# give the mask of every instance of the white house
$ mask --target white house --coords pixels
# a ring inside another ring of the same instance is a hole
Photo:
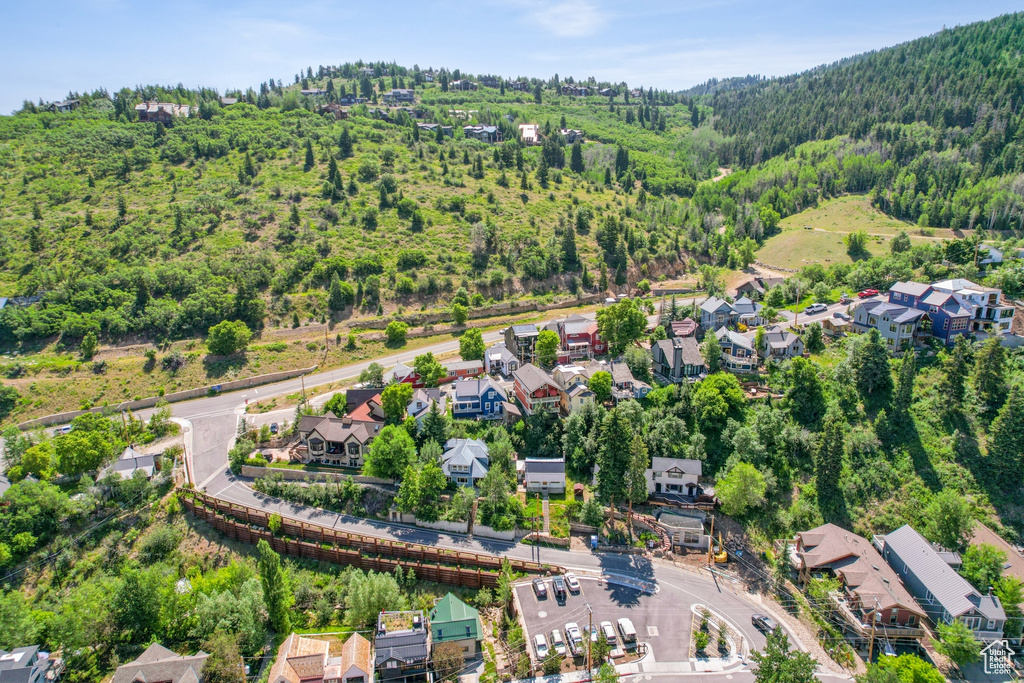
[[[566,488],[565,459],[551,459],[527,458],[522,462],[523,483],[527,492],[556,493],[563,493]]]
[[[445,450],[442,456],[442,470],[448,480],[460,486],[475,486],[487,475],[489,467],[489,457],[486,443],[478,439],[453,439],[448,440],[445,444]]]
[[[702,473],[702,464],[700,460],[661,457],[652,457],[652,466],[645,471],[648,494],[670,493],[691,496],[699,495],[701,489],[697,482]]]
[[[506,377],[511,377],[512,373],[519,368],[519,362],[514,353],[506,346],[504,341],[495,344],[488,349],[485,354],[485,369],[488,374],[500,374]]]

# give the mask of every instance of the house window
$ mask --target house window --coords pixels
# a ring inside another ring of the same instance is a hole
[[[877,318],[871,315],[868,319],[868,324],[871,326],[877,326]]]
[[[993,620],[989,619],[987,623],[987,630],[991,631],[996,629],[996,624],[995,620]]]
[[[360,447],[358,443],[348,443],[348,451],[349,455],[359,455],[360,451]]]
[[[386,668],[393,669],[397,668],[397,662],[393,660],[389,660],[386,664]]]
[[[934,598],[933,594],[929,591],[927,591],[926,595],[926,599],[930,604],[934,604]],[[905,573],[906,571],[906,564],[905,566]]]
[[[916,622],[916,616],[914,615],[910,615],[907,620],[907,627],[911,627],[915,626]]]
[[[898,327],[896,324],[890,324],[889,329],[890,332],[896,332]]]
[[[898,611],[896,610],[892,610],[890,617],[890,624],[894,624],[894,625],[898,623]]]

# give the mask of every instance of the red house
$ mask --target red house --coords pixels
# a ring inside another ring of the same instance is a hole
[[[597,322],[576,314],[555,322],[555,330],[558,334],[560,339],[560,350],[559,355],[560,361],[566,362],[592,357],[603,354],[607,351],[607,345],[599,336]]]
[[[546,412],[557,413],[560,408],[560,395],[558,386],[550,375],[532,364],[526,364],[513,372],[514,386],[514,392],[526,415]]]
[[[465,378],[473,378],[484,374],[484,365],[482,360],[474,360],[470,361],[454,361],[442,363],[442,367],[446,370],[446,376],[440,380],[443,382],[450,382]]]
[[[403,363],[398,363],[382,377],[385,385],[395,382],[407,384],[411,384],[415,388],[422,388],[424,384],[421,378],[412,367],[408,366]]]

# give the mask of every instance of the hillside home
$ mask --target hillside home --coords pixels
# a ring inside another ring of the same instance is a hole
[[[615,401],[634,399],[639,400],[645,398],[651,390],[651,386],[640,380],[635,379],[631,370],[625,362],[613,362],[609,364],[612,377],[612,393]]]
[[[453,398],[453,414],[454,418],[471,419],[501,419],[504,414],[503,405],[506,400],[506,394],[499,385],[489,377],[464,379],[454,382],[451,393]]]
[[[514,91],[521,92],[525,92],[530,90],[530,82],[523,80],[516,80],[510,82],[506,84],[506,88]]]
[[[209,655],[201,651],[194,655],[186,656],[180,655],[157,643],[153,643],[135,660],[118,667],[111,679],[111,683],[140,683],[145,682],[174,683],[203,683],[202,670]]]
[[[422,610],[397,612],[381,612],[378,617],[377,628],[374,641],[374,666],[379,680],[389,682],[411,683],[427,680],[429,657],[429,635]]]
[[[512,325],[504,330],[505,345],[512,353],[521,365],[534,362],[535,358],[535,345],[540,332],[534,323]]]
[[[396,88],[391,90],[383,95],[383,100],[390,104],[409,104],[414,102],[415,98],[415,89],[402,89]]]
[[[908,524],[890,533],[876,538],[875,543],[886,562],[900,577],[905,585],[934,623],[949,623],[957,619],[967,625],[978,639],[985,642],[1002,639],[1006,614],[997,596],[991,594],[983,595],[954,570],[937,549]],[[958,562],[957,556],[950,554]]]
[[[560,129],[559,133],[566,143],[570,145],[578,141],[582,143],[584,140],[584,134],[582,130],[574,129]]]
[[[500,374],[506,377],[510,377],[515,370],[519,368],[519,361],[515,354],[508,347],[505,342],[500,341],[486,350],[484,359],[486,372],[491,375]]]
[[[565,461],[560,459],[525,458],[527,459],[517,461],[517,469],[521,469],[521,480],[527,492],[534,493],[541,493],[560,494],[565,492],[566,484]]]
[[[729,302],[718,297],[713,296],[708,298],[700,305],[701,313],[701,317],[700,324],[703,329],[717,329],[724,326],[736,324],[736,316],[732,306]]]
[[[429,613],[429,620],[431,636],[431,648],[432,654],[438,646],[444,643],[454,643],[459,646],[464,659],[468,661],[474,659],[480,652],[480,647],[484,634],[478,611],[449,592],[436,603]]]
[[[331,102],[323,105],[318,108],[319,113],[328,113],[332,115],[335,120],[344,120],[348,118],[348,112],[339,104]]]
[[[477,360],[463,361],[452,361],[441,363],[446,372],[446,376],[440,381],[454,381],[460,379],[477,377],[484,374],[484,364],[482,360]]]
[[[485,76],[480,78],[480,84],[485,87],[494,88],[496,89],[500,87],[500,78],[493,76]]]
[[[268,683],[372,683],[374,668],[371,643],[358,633],[351,634],[343,645],[340,656],[329,656],[329,641],[303,637],[293,633],[282,643],[268,679]]]
[[[831,316],[823,320],[821,324],[822,328],[824,334],[831,337],[839,337],[847,335],[851,329],[852,325],[852,317],[847,313],[840,311],[834,311]]]
[[[80,107],[80,100],[76,99],[69,99],[64,101],[51,103],[48,108],[51,112],[58,113],[69,113]]]
[[[972,312],[971,331],[999,335],[1009,334],[1014,312],[1014,306],[1003,301],[1002,291],[997,288],[982,286],[962,278],[934,282],[931,286],[935,291],[956,294],[965,302]]]
[[[562,414],[567,416],[581,409],[585,404],[594,402],[594,393],[587,387],[591,373],[581,366],[573,365],[558,365],[553,370],[551,376],[559,390],[559,405]]]
[[[421,388],[415,390],[407,408],[407,415],[414,419],[418,427],[422,428],[423,420],[435,404],[442,415],[447,412],[448,404],[448,397],[442,393],[440,389],[436,388]]]
[[[468,125],[463,127],[464,136],[468,139],[475,139],[487,143],[496,143],[503,141],[503,135],[499,128],[495,126],[485,125]]]
[[[936,290],[930,285],[914,282],[897,282],[888,291],[888,301],[893,304],[926,311],[931,322],[931,335],[951,345],[957,336],[971,333],[972,308],[968,302],[955,293]]]
[[[554,322],[554,331],[559,335],[560,343],[560,356],[566,356],[568,360],[577,360],[607,353],[607,345],[600,337],[596,320],[592,320],[578,314],[574,314]]]
[[[453,439],[448,440],[444,446],[445,450],[442,456],[442,470],[448,480],[459,486],[476,486],[487,474],[489,467],[488,449],[486,443],[478,439]]]
[[[544,371],[532,364],[527,364],[519,367],[513,374],[515,396],[521,406],[524,415],[529,416],[537,413],[548,412],[558,413],[561,404],[559,387],[556,382]]]
[[[362,466],[374,438],[378,435],[382,425],[382,421],[370,420],[355,420],[349,416],[340,418],[329,412],[322,416],[302,416],[297,427],[300,443],[306,447],[306,462],[358,468]]]
[[[521,142],[527,146],[533,146],[540,143],[540,136],[538,124],[519,124],[518,128]]]
[[[757,350],[761,356],[777,360],[794,358],[804,354],[804,345],[800,337],[789,330],[776,325],[765,329],[763,347]]]
[[[311,89],[303,89],[299,92],[304,96],[310,97],[311,96],[324,96],[328,93],[326,89],[316,88]]]
[[[926,614],[896,574],[867,539],[833,524],[827,524],[797,534],[795,539],[788,542],[788,558],[798,573],[800,582],[805,585],[814,577],[835,577],[843,586],[836,605],[843,618],[845,634],[860,645],[871,637],[873,620],[876,637],[892,640],[920,640],[925,634],[921,622]]]
[[[449,82],[449,91],[474,91],[478,89],[478,84],[466,79],[460,79]]]
[[[666,333],[669,338],[676,338],[695,337],[698,328],[697,323],[692,319],[688,317],[681,320],[671,321],[666,328]]]
[[[100,479],[110,474],[116,474],[125,480],[133,478],[136,472],[141,472],[146,479],[150,479],[154,474],[156,466],[156,456],[151,454],[143,454],[135,450],[132,446],[128,446],[117,460],[101,472]]]
[[[691,336],[685,336],[657,341],[651,348],[653,372],[667,381],[675,383],[693,382],[707,375],[707,367],[695,337]]]
[[[420,376],[415,372],[414,368],[405,364],[400,362],[383,375],[383,381],[385,385],[393,383],[403,383],[410,384],[415,388],[423,386]]]
[[[929,315],[920,310],[878,299],[867,299],[856,304],[851,311],[853,332],[866,332],[872,329],[877,329],[890,351],[901,351],[911,347],[923,321],[930,321]]]
[[[1004,256],[1003,251],[991,245],[980,245],[978,248],[978,265],[982,268],[993,265],[997,265],[1003,262]]]
[[[756,293],[759,297],[763,297],[769,289],[780,285],[784,282],[784,278],[769,278],[757,276],[749,280],[744,282],[737,286],[736,291],[737,296],[745,294],[752,294]]]
[[[998,535],[992,529],[978,521],[975,521],[970,545],[975,546],[986,544],[994,547],[1005,554],[1007,559],[1003,565],[1002,572],[1003,576],[1010,576],[1024,582],[1024,555],[1013,545],[1009,543]]]
[[[589,89],[586,87],[578,86],[571,84],[566,84],[561,87],[561,94],[576,97],[586,97],[589,93]]]
[[[356,96],[353,92],[349,94],[342,95],[337,98],[337,104],[352,106],[351,105],[365,104],[367,102],[366,98]]]
[[[443,135],[450,138],[454,137],[454,127],[435,123],[416,123],[420,130],[435,136],[438,128],[442,130]]]
[[[758,356],[754,349],[753,339],[721,326],[715,333],[722,351],[722,359],[723,367],[734,372],[750,372],[756,370],[758,363]]]
[[[183,105],[175,103],[145,102],[135,106],[139,122],[158,122],[169,126],[177,116],[187,118],[192,108],[188,105]]]
[[[651,466],[645,470],[645,477],[647,481],[647,490],[650,495],[663,494],[677,494],[693,497],[702,494],[702,488],[698,484],[698,480],[702,473],[702,464],[700,460],[660,457],[651,457]]]
[[[733,310],[736,320],[736,324],[742,324],[748,327],[753,327],[761,325],[765,323],[761,315],[763,308],[761,303],[753,301],[747,297],[743,296],[735,300],[732,305]]]

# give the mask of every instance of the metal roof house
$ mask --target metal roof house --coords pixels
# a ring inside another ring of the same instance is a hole
[[[476,657],[483,634],[483,628],[477,610],[468,605],[450,592],[437,602],[429,614],[432,650],[442,643],[453,642],[458,644],[465,658]]]
[[[986,642],[1002,638],[1006,615],[997,597],[993,595],[983,595],[954,570],[941,556],[938,550],[908,524],[890,533],[875,538],[875,544],[884,559],[900,577],[907,588],[935,623],[958,620],[970,627],[978,639]]]
[[[517,470],[522,462],[522,470],[523,484],[528,492],[564,493],[566,486],[565,461],[561,458],[556,459],[528,458],[517,462]]]
[[[382,612],[379,616],[374,645],[375,649],[374,665],[380,680],[409,682],[426,680],[428,664],[428,633],[422,611]]]
[[[486,443],[478,439],[453,439],[448,440],[445,444],[445,450],[442,456],[442,470],[449,481],[461,486],[475,486],[487,475],[489,468],[489,457]]]

